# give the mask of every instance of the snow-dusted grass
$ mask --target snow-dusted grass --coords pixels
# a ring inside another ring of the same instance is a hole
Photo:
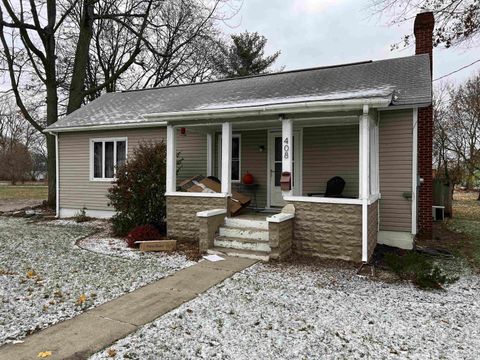
[[[257,264],[229,279],[115,344],[111,347],[117,351],[117,358],[142,359],[294,359],[383,358],[438,359],[480,359],[480,279],[474,276],[464,277],[444,291],[423,291],[405,283],[389,284],[356,276],[354,270],[290,264]],[[93,355],[92,359],[108,359],[106,350]]]
[[[89,307],[100,304],[174,272],[193,263],[181,255],[149,254],[142,255],[137,251],[121,247],[118,239],[103,240],[95,237],[89,237],[80,242],[82,249],[76,245],[77,240],[92,234],[95,223],[76,224],[71,221],[55,221],[43,223],[33,223],[23,219],[0,217],[0,344],[23,337],[29,332],[72,317]],[[109,246],[111,241],[116,241],[116,246]]]

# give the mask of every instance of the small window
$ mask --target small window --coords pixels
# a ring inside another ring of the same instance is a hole
[[[91,180],[111,180],[115,178],[116,174],[116,169],[124,163],[126,159],[127,143],[126,139],[95,139],[91,141],[92,160],[91,169]]]

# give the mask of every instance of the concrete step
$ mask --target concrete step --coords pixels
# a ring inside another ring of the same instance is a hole
[[[243,219],[245,218],[225,218],[225,226],[229,227],[248,228],[254,228],[259,229],[268,230],[268,222],[265,220]]]
[[[255,240],[251,239],[241,238],[237,238],[222,236],[217,236],[214,241],[214,246],[217,247],[233,249],[244,250],[249,250],[261,252],[270,252],[271,250],[268,242]]]
[[[226,226],[224,225],[219,228],[219,236],[226,237],[235,238],[239,238],[255,240],[268,242],[269,236],[268,230],[262,229],[263,228],[238,227]]]
[[[209,254],[215,254],[221,256],[228,256],[244,258],[252,259],[267,262],[269,261],[269,257],[268,253],[249,250],[232,249],[220,247],[213,247],[206,252]]]

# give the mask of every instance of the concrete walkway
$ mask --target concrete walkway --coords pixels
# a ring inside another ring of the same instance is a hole
[[[224,261],[215,262],[203,261],[193,266],[179,271],[174,274],[97,307],[71,319],[49,327],[24,339],[24,343],[18,344],[8,344],[0,347],[0,359],[4,360],[37,359],[38,352],[51,351],[52,355],[47,359],[85,359],[94,353],[107,347],[114,342],[137,330],[141,326],[151,322],[164,314],[193,299],[203,292],[234,274],[254,264],[255,260],[227,257]]]

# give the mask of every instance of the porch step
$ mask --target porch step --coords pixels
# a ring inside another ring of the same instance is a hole
[[[209,254],[215,254],[221,256],[223,255],[236,257],[247,258],[267,262],[269,261],[269,253],[265,252],[249,250],[232,249],[228,248],[218,247],[213,247],[206,252]]]
[[[264,220],[260,220],[240,218],[225,218],[225,225],[226,227],[247,228],[252,228],[257,229],[268,230],[268,222]]]
[[[260,252],[267,252],[267,253],[271,251],[271,249],[268,242],[264,241],[260,241],[255,239],[241,238],[230,237],[224,236],[217,236],[214,241],[214,247],[242,250],[250,250]]]
[[[266,230],[262,228],[243,227],[239,227],[227,226],[224,225],[219,228],[219,236],[223,237],[236,238],[248,239],[260,241],[264,242],[268,242],[269,236],[268,229]]]

